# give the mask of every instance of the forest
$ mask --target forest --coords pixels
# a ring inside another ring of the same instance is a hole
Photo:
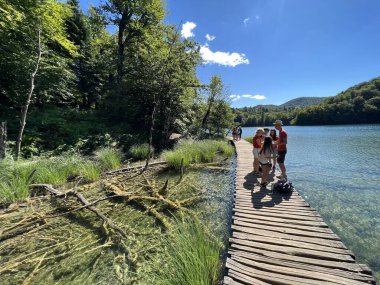
[[[279,106],[273,105],[260,105],[253,107],[234,108],[235,122],[245,127],[256,126],[264,126],[271,125],[274,120],[281,119],[286,125],[325,125],[348,124],[375,123],[380,123],[380,76],[369,81],[358,84],[332,97],[322,97],[321,100],[315,100],[314,97],[309,97],[313,100],[308,100],[306,105],[303,97],[292,100]]]
[[[227,127],[231,125],[233,117],[222,80],[217,74],[208,82],[200,82],[196,74],[196,67],[202,64],[197,43],[180,37],[178,27],[164,23],[166,12],[164,2],[160,0],[148,1],[135,1],[115,0],[105,1],[98,7],[92,7],[87,11],[82,11],[77,0],[68,0],[66,4],[56,0],[31,1],[25,0],[6,1],[0,0],[0,120],[7,129],[7,151],[16,158],[35,156],[49,151],[56,154],[72,149],[88,153],[102,145],[116,144],[125,151],[135,144],[148,143],[158,151],[170,146],[170,135],[176,132],[184,136],[203,137],[222,134]]]

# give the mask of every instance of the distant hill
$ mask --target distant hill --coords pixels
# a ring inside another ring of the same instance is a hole
[[[301,108],[309,106],[314,105],[321,103],[329,97],[299,97],[286,102],[278,106],[285,108],[292,108],[299,107]]]
[[[300,125],[314,125],[337,124],[347,124],[370,123],[380,123],[380,76],[367,82],[364,82],[349,88],[335,96],[327,99],[320,104],[307,107],[301,110],[292,121],[293,124]]]

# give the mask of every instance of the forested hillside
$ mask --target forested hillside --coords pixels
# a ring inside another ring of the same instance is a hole
[[[0,122],[7,121],[10,144],[17,156],[36,154],[44,150],[67,149],[73,146],[85,145],[89,148],[106,140],[116,141],[123,147],[139,142],[150,142],[157,148],[166,147],[170,133],[191,133],[196,135],[221,133],[232,121],[232,114],[226,101],[222,79],[215,75],[210,82],[199,82],[196,73],[196,66],[201,63],[198,43],[181,38],[177,27],[163,23],[166,13],[163,0],[137,1],[115,0],[103,1],[99,7],[92,7],[87,11],[82,11],[77,0],[68,0],[67,4],[57,0],[44,0],[38,1],[16,0],[0,2]],[[110,33],[107,29],[111,24],[116,33]]]
[[[318,125],[341,124],[374,123],[380,123],[380,77],[357,85],[333,97],[310,97],[311,99],[303,100],[309,97],[300,97],[287,102],[279,106],[271,105],[260,105],[253,107],[233,108],[236,123],[246,127],[271,125],[275,119],[281,119],[285,124],[304,125]],[[301,106],[305,104],[312,104],[307,106]],[[318,101],[323,103],[313,104]]]
[[[334,97],[329,98],[322,104],[311,106],[299,111],[293,123],[297,125],[313,125],[336,124],[378,123],[380,123],[380,77],[357,85],[350,88]]]
[[[288,108],[302,107],[300,108],[306,107],[311,105],[315,105],[320,103],[329,97],[299,97],[286,102],[278,106]]]

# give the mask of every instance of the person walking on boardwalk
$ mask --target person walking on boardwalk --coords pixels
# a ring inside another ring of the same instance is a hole
[[[271,161],[275,156],[275,152],[272,143],[272,139],[270,136],[266,136],[268,137],[265,137],[264,143],[259,152],[259,162],[262,168],[262,177],[260,185],[262,187],[266,187],[268,183],[268,178],[270,170],[272,166]]]
[[[242,128],[239,126],[237,130],[238,134],[238,140],[241,140],[242,132]]]
[[[277,177],[285,180],[287,179],[286,168],[284,163],[286,154],[287,152],[287,135],[286,131],[282,128],[283,124],[281,120],[276,120],[274,123],[275,129],[279,131],[279,135],[277,143],[278,149],[278,154],[277,161],[279,165],[281,171],[281,175]]]
[[[260,174],[259,169],[259,152],[262,146],[263,140],[263,130],[262,128],[258,128],[254,137],[253,138],[253,153],[254,157],[253,166],[253,173],[254,175],[258,175]]]

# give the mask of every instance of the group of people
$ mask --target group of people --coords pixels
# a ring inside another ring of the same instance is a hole
[[[242,129],[239,125],[238,127],[234,126],[232,129],[232,134],[234,142],[235,141],[241,140],[242,133]]]
[[[281,171],[281,175],[277,177],[284,180],[288,179],[287,178],[286,169],[284,162],[287,151],[287,134],[283,127],[283,124],[281,120],[277,120],[273,123],[274,129],[269,130],[269,128],[258,128],[253,138],[253,153],[254,157],[253,168],[253,175],[261,175],[261,180],[260,187],[266,187],[268,183],[268,178],[270,170],[275,170],[276,163],[278,163]],[[277,135],[277,131],[279,131],[278,137]],[[261,165],[261,173],[259,170]]]

